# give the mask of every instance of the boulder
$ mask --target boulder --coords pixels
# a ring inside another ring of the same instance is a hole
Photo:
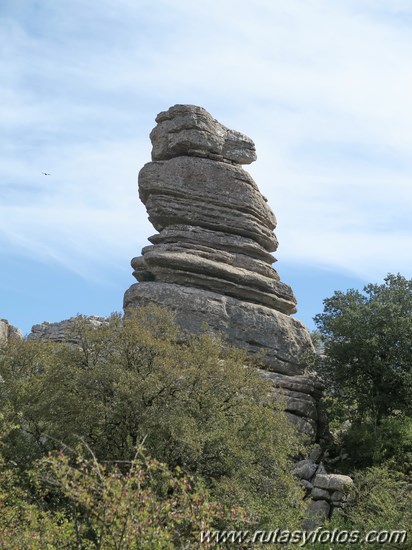
[[[313,482],[314,486],[319,488],[328,490],[332,492],[339,491],[345,492],[343,491],[350,489],[353,485],[353,479],[348,476],[344,475],[336,474],[318,474]]]
[[[310,481],[315,474],[317,470],[317,465],[313,461],[309,460],[302,460],[295,464],[294,468],[292,473],[300,479]]]
[[[327,490],[321,489],[317,487],[314,487],[310,495],[313,500],[324,500],[329,501],[331,498],[330,494]]]
[[[182,155],[212,158],[216,160],[222,160],[239,164],[249,164],[256,159],[256,153],[255,146],[252,140],[239,132],[228,129],[216,120],[202,107],[191,105],[176,105],[167,111],[161,112],[156,118],[157,125],[152,131],[150,135],[153,147],[152,160],[163,160]]]

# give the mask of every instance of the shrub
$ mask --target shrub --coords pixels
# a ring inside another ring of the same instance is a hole
[[[4,408],[17,427],[5,441],[4,454],[24,470],[32,459],[62,446],[59,442],[74,447],[81,437],[92,449],[99,461],[133,460],[136,446],[144,439],[149,452],[158,460],[172,469],[178,467],[204,480],[212,495],[229,508],[238,505],[247,508],[253,521],[260,525],[298,526],[303,512],[302,494],[299,484],[291,474],[291,457],[298,455],[301,445],[279,402],[273,398],[271,384],[261,379],[243,352],[226,346],[219,337],[207,333],[190,337],[180,333],[170,312],[154,307],[139,309],[124,320],[115,314],[106,326],[92,328],[85,319],[79,318],[69,339],[78,341],[78,345],[25,342],[10,345],[0,361],[0,373],[3,377]]]

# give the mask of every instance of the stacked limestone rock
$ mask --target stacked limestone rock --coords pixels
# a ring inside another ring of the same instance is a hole
[[[293,471],[294,475],[301,480],[301,484],[305,489],[307,497],[311,499],[308,509],[308,516],[304,526],[307,529],[313,529],[319,524],[331,516],[333,511],[345,508],[351,495],[351,491],[353,488],[353,480],[349,476],[337,474],[327,474],[326,470],[323,464],[320,460],[322,453],[319,447],[315,447],[312,451],[307,459],[297,462]]]
[[[265,369],[262,374],[274,382],[275,391],[282,391],[288,399],[287,410],[292,420],[311,438],[315,437],[318,416],[317,409],[320,387],[314,380],[304,375],[298,361],[300,353],[313,348],[307,329],[289,314],[296,312],[296,300],[290,287],[280,281],[279,276],[272,266],[275,259],[271,254],[277,249],[277,241],[273,232],[277,220],[253,179],[241,166],[256,160],[255,145],[243,134],[227,129],[202,108],[189,105],[176,105],[156,117],[157,125],[150,135],[153,146],[152,161],[143,167],[139,175],[139,195],[147,210],[151,222],[158,233],[148,239],[153,244],[142,249],[142,256],[132,259],[133,274],[138,281],[126,292],[124,302],[125,309],[154,302],[173,309],[182,328],[190,332],[200,332],[205,323],[213,330],[224,333],[230,344],[247,349],[251,353],[263,353]]]

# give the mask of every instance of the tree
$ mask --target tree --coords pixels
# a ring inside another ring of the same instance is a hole
[[[326,359],[323,364],[322,375],[341,397],[347,399],[354,406],[358,417],[372,416],[378,423],[381,419],[397,410],[412,413],[411,391],[412,387],[412,280],[408,280],[399,275],[388,275],[383,285],[369,284],[364,289],[364,293],[352,289],[345,293],[337,292],[330,298],[324,300],[324,312],[315,316],[315,321],[324,341]]]
[[[317,360],[317,370],[323,379],[328,390],[329,398],[335,405],[335,413],[340,416],[340,420],[349,422],[358,442],[368,435],[377,443],[379,433],[387,419],[395,416],[399,419],[412,416],[412,281],[400,275],[389,274],[384,280],[384,284],[369,284],[361,291],[351,289],[346,292],[335,292],[332,297],[324,300],[324,312],[315,316],[315,321],[324,343],[324,355]]]
[[[56,452],[34,463],[33,469],[29,473],[32,482],[30,488],[23,487],[17,469],[6,465],[0,454],[0,548],[9,550],[57,548],[62,549],[76,548],[89,549],[132,549],[162,550],[177,548],[199,548],[200,531],[207,531],[221,522],[238,529],[243,528],[248,524],[246,512],[239,508],[228,508],[212,499],[201,483],[177,469],[172,471],[165,465],[150,457],[142,446],[138,449],[134,458],[130,463],[100,463],[89,449],[79,446],[77,452],[64,453]],[[3,433],[7,428],[0,418],[0,428]],[[205,548],[212,547],[206,543]]]
[[[393,550],[401,550],[411,546],[409,540],[412,521],[412,495],[410,481],[404,474],[394,471],[384,466],[375,466],[353,473],[354,484],[349,499],[350,505],[341,510],[334,513],[331,519],[323,526],[331,533],[340,533],[341,543],[338,538],[332,548],[343,548],[379,550],[383,548],[389,548]],[[328,544],[319,543],[310,546],[311,550],[325,550],[332,547]],[[342,543],[346,536],[348,541],[353,537],[358,537],[358,542]],[[369,542],[360,542],[369,533]]]
[[[229,507],[237,504],[247,508],[256,523],[270,525],[274,520],[283,525],[298,525],[303,508],[301,487],[291,473],[291,457],[300,453],[301,445],[279,402],[275,400],[270,383],[260,378],[244,352],[226,346],[220,337],[207,333],[190,337],[180,333],[171,313],[159,308],[141,308],[124,320],[115,314],[106,326],[92,328],[80,317],[70,340],[79,344],[50,344],[27,342],[11,344],[0,360],[0,373],[3,378],[3,406],[11,422],[17,425],[5,442],[4,455],[24,469],[30,461],[64,444],[74,447],[81,438],[92,449],[99,461],[132,461],[136,447],[143,439],[149,452],[158,460],[172,468],[178,467],[202,479],[213,495]]]

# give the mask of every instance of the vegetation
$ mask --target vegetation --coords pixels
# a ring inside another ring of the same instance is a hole
[[[355,487],[349,506],[342,511],[335,513],[330,521],[324,527],[332,532],[336,530],[343,533],[357,533],[358,539],[357,543],[336,544],[336,548],[360,549],[367,548],[373,550],[388,548],[393,550],[410,548],[410,542],[412,519],[412,495],[410,483],[406,475],[395,471],[385,466],[375,466],[352,473]],[[370,532],[373,537],[380,536],[380,542],[375,542],[373,538],[367,545],[361,541]],[[318,543],[310,550],[324,550],[329,549],[331,545]]]
[[[389,274],[381,285],[369,284],[361,292],[352,289],[345,292],[335,292],[332,297],[324,300],[324,311],[315,317],[317,328],[315,339],[318,355],[307,359],[308,366],[316,371],[325,383],[325,402],[328,412],[333,441],[329,451],[344,458],[339,462],[333,461],[339,472],[346,471],[355,479],[355,490],[350,504],[342,513],[334,515],[327,528],[332,529],[357,530],[362,534],[375,530],[404,530],[410,533],[412,525],[412,495],[411,491],[412,457],[412,281],[400,275]],[[386,547],[395,548],[408,548],[408,543],[391,541]],[[382,544],[369,544],[368,548],[383,548]],[[364,548],[360,542],[358,546],[349,543],[348,548]],[[320,544],[315,548],[324,548]]]
[[[323,339],[327,360],[323,362],[323,374],[328,377],[328,384],[333,384],[335,389],[354,409],[357,418],[361,420],[369,418],[377,424],[384,418],[398,410],[412,413],[412,404],[410,398],[412,386],[412,358],[411,354],[412,330],[412,282],[399,275],[388,275],[382,285],[370,284],[365,287],[363,293],[352,289],[345,293],[338,292],[324,301],[324,312],[314,318]]]
[[[170,312],[155,307],[141,308],[125,319],[113,314],[106,325],[94,328],[79,316],[67,343],[54,344],[42,341],[9,341],[0,351],[0,549],[148,549],[199,548],[200,532],[215,529],[299,529],[306,512],[301,486],[291,474],[291,460],[302,452],[302,446],[278,401],[274,401],[270,384],[259,377],[244,352],[228,347],[218,336],[207,333],[191,337],[181,334]],[[316,354],[306,361],[326,383],[325,403],[334,440],[329,452],[345,458],[333,465],[354,477],[356,489],[348,506],[324,527],[349,530],[409,530],[412,522],[412,282],[399,275],[388,275],[381,285],[367,285],[363,291],[336,292],[324,302],[324,312],[316,316]],[[219,548],[217,544],[204,542],[204,548]],[[389,543],[391,548],[405,548],[405,544]],[[340,547],[363,548],[360,543]],[[319,543],[313,549],[326,547]]]
[[[209,334],[183,338],[168,311],[152,307],[139,309],[136,314],[124,320],[114,314],[105,327],[93,328],[82,318],[78,319],[69,340],[76,340],[78,345],[28,341],[13,341],[2,351],[0,361],[2,412],[5,429],[2,440],[4,505],[10,514],[0,518],[0,528],[3,538],[2,548],[30,547],[23,539],[14,546],[7,537],[16,529],[16,521],[25,526],[21,534],[34,540],[51,540],[51,547],[70,547],[75,539],[82,548],[133,548],[129,540],[136,539],[137,548],[158,548],[189,547],[201,528],[233,528],[240,517],[242,526],[270,527],[276,524],[292,528],[299,527],[304,511],[301,488],[291,473],[291,458],[299,453],[301,446],[279,403],[273,399],[270,384],[259,377],[243,352],[228,347],[216,336]],[[84,445],[93,451],[87,460]],[[146,450],[137,452],[143,443]]]
[[[212,499],[206,490],[178,470],[172,472],[166,466],[149,457],[141,450],[131,462],[121,468],[116,464],[100,464],[92,454],[87,460],[81,453],[74,462],[67,453],[55,453],[37,462],[36,469],[30,472],[32,487],[25,489],[16,473],[10,468],[3,468],[1,479],[0,502],[2,513],[0,520],[0,545],[2,549],[72,548],[155,549],[181,547],[181,542],[185,541],[185,548],[197,547],[201,530],[210,529],[214,522],[223,521],[236,525],[242,520],[242,526],[248,522],[241,510],[229,510]]]
[[[412,281],[398,275],[387,275],[382,285],[370,284],[365,287],[363,293],[356,290],[337,292],[330,298],[324,300],[324,312],[316,316],[315,320],[324,346],[323,354],[316,362],[315,369],[327,384],[327,401],[332,429],[338,433],[352,460],[351,467],[363,467],[382,464],[389,460],[396,463],[399,468],[409,471],[412,464]]]

